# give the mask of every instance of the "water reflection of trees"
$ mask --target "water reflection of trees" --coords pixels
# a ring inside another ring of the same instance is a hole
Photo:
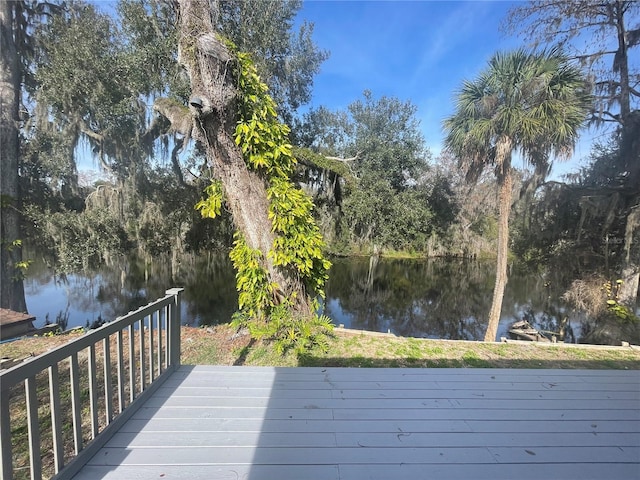
[[[118,269],[109,269],[107,274],[111,278],[104,278],[98,298],[113,304],[120,315],[163,296],[167,289],[177,286],[185,288],[183,299],[186,310],[183,314],[183,323],[194,326],[215,324],[229,322],[237,304],[237,294],[235,288],[235,276],[226,252],[210,252],[201,254],[185,254],[178,257],[177,262],[168,257],[164,258],[155,258],[151,263],[139,258],[132,258]]]
[[[454,260],[434,260],[424,261],[383,259],[373,264],[367,259],[352,260],[337,260],[332,269],[327,291],[328,297],[338,299],[342,310],[352,315],[352,328],[380,331],[389,330],[398,335],[405,336],[459,339],[479,339],[485,330],[484,322],[490,303],[491,282],[490,265]]]
[[[492,293],[494,269],[491,262],[477,262],[454,259],[394,260],[374,257],[335,259],[327,287],[326,314],[342,323],[345,314],[351,319],[350,326],[357,329],[390,332],[403,336],[475,340],[483,338]],[[25,285],[27,296],[37,301],[37,294],[53,282],[66,297],[65,302],[56,304],[49,313],[51,322],[67,309],[77,316],[79,311],[85,317],[68,319],[70,326],[92,323],[99,317],[107,321],[163,296],[167,289],[178,286],[185,287],[183,307],[183,323],[191,325],[210,325],[228,322],[238,306],[234,272],[226,252],[181,255],[173,260],[171,256],[153,258],[151,262],[135,257],[123,258],[97,270],[71,275],[55,275],[43,265],[35,262]],[[524,318],[541,330],[558,331],[561,320],[566,317],[570,318],[577,337],[581,336],[581,318],[559,300],[568,286],[572,274],[558,268],[548,271],[530,271],[513,267],[505,293],[499,336],[506,336],[507,324]]]
[[[195,258],[194,267],[181,272],[183,282],[180,284],[185,286],[185,299],[187,303],[190,317],[199,325],[211,325],[229,322],[233,313],[237,310],[238,297],[236,287],[235,272],[226,252],[207,253]]]
[[[478,262],[454,259],[408,260],[381,259],[374,262],[364,259],[339,259],[335,261],[327,288],[328,297],[339,302],[328,302],[327,312],[329,316],[345,313],[351,317],[351,328],[395,333],[402,336],[473,340],[482,339],[486,326],[486,319],[489,311],[495,273],[491,262]],[[572,314],[559,299],[567,285],[562,272],[546,273],[528,271],[513,267],[505,294],[500,336],[506,335],[507,325],[514,321],[526,318],[540,329],[558,331],[562,319]],[[333,311],[338,304],[342,312]]]
[[[69,275],[57,275],[43,263],[37,261],[31,269],[26,294],[37,301],[39,292],[52,283],[66,296],[67,307],[82,312],[93,312],[91,318],[71,319],[73,325],[93,324],[99,318],[108,321],[164,296],[166,290],[176,286],[185,287],[183,307],[183,323],[196,326],[228,322],[237,306],[237,294],[235,288],[235,275],[226,252],[212,252],[201,254],[184,254],[173,260],[169,255],[157,257],[150,262],[138,257],[121,258],[97,269]],[[49,313],[52,322],[58,313],[53,311]]]

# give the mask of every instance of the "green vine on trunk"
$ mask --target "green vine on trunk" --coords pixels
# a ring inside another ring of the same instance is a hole
[[[292,153],[292,147],[288,140],[289,127],[278,120],[275,103],[268,93],[268,86],[261,81],[250,55],[245,53],[237,53],[238,119],[234,137],[235,142],[241,150],[248,168],[260,175],[266,181],[269,204],[269,215],[276,238],[270,251],[266,253],[276,267],[282,268],[295,281],[302,286],[305,294],[311,298],[312,308],[317,305],[315,298],[319,296],[324,298],[324,285],[328,277],[327,272],[331,264],[322,254],[325,246],[321,233],[312,216],[313,204],[309,196],[291,182],[291,178],[297,162]],[[275,307],[284,301],[276,294],[282,286],[273,283],[263,265],[264,253],[249,247],[241,234],[237,232],[230,256],[236,269],[237,287],[239,294],[239,307],[242,314],[249,318],[267,318]],[[213,182],[205,191],[206,197],[195,206],[206,218],[219,215],[224,196],[220,182]],[[296,298],[286,298],[285,305],[295,305]]]
[[[268,273],[262,265],[263,256],[260,250],[250,248],[241,234],[237,231],[234,235],[234,246],[230,253],[230,257],[236,270],[237,288],[239,295],[238,306],[240,311],[249,318],[261,317],[271,311],[275,305],[273,301],[274,293],[277,289],[277,285],[270,281]]]

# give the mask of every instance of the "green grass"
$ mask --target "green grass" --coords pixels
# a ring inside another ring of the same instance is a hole
[[[640,351],[632,348],[591,348],[578,346],[548,345],[543,346],[533,343],[501,343],[463,342],[393,337],[394,336],[371,336],[364,334],[337,334],[331,340],[327,351],[315,349],[300,357],[291,356],[281,357],[262,353],[258,356],[249,356],[246,364],[263,364],[267,361],[275,365],[369,367],[488,368],[575,368],[598,369],[640,369]],[[264,345],[260,348],[269,349],[269,345]]]

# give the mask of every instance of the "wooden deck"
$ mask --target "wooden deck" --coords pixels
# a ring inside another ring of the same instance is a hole
[[[74,480],[197,479],[299,480],[366,479],[519,479],[640,479],[640,371],[428,369],[257,368],[247,367],[181,366],[77,474]]]

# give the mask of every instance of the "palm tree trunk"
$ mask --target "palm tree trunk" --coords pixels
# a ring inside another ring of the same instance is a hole
[[[26,313],[24,289],[21,273],[15,266],[22,260],[21,247],[13,242],[20,239],[19,197],[18,186],[18,164],[19,148],[18,113],[20,90],[20,81],[17,51],[13,31],[13,2],[4,1],[0,3],[0,73],[0,144],[2,148],[0,155],[0,202],[1,206],[0,233],[0,266],[1,270],[0,287],[0,307]]]
[[[501,162],[502,166],[502,171],[498,178],[498,186],[499,190],[498,195],[499,212],[498,225],[498,244],[497,253],[496,276],[492,302],[487,328],[484,339],[484,341],[495,342],[501,313],[502,302],[507,281],[507,265],[509,230],[509,218],[511,207],[513,179],[511,169],[510,160],[507,158]],[[505,148],[506,144],[501,146]]]

